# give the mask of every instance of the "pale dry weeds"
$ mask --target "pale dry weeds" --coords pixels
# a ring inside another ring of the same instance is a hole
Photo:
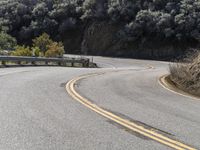
[[[192,94],[194,94],[200,96],[200,53],[198,52],[193,53],[195,54],[190,55],[182,61],[180,62],[181,61],[174,63],[170,64],[170,78],[177,87],[182,89],[183,90]]]

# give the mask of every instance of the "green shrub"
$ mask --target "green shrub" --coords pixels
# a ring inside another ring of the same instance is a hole
[[[23,45],[24,46],[16,46],[16,47],[15,51],[11,52],[11,55],[14,56],[32,56],[32,50],[31,52],[30,47],[27,47]]]
[[[13,50],[16,45],[17,45],[16,39],[8,34],[4,32],[0,32],[0,50]]]
[[[6,56],[10,54],[10,51],[4,50],[0,50],[0,55],[5,55]]]
[[[16,46],[15,51],[12,52],[11,55],[16,56],[31,56],[40,57],[38,56],[45,57],[43,56],[50,57],[62,57],[64,53],[64,47],[62,43],[60,42],[55,42],[52,40],[51,40],[49,35],[45,33],[40,36],[34,39],[33,40],[33,47],[24,46]]]
[[[54,42],[48,46],[48,49],[45,54],[46,57],[62,57],[64,53],[64,47],[62,43],[60,42]]]
[[[37,57],[42,56],[42,55],[41,51],[39,47],[33,47],[31,48],[33,55]]]
[[[52,39],[51,40],[49,35],[45,33],[44,33],[38,37],[34,39],[33,40],[33,46],[32,50],[34,55],[37,56],[56,57],[62,57],[64,53],[64,47],[62,43],[60,42],[54,42]]]
[[[41,51],[41,53],[42,51],[44,55],[47,50],[48,50],[48,46],[52,44],[53,42],[53,40],[51,40],[49,35],[45,33],[44,33],[38,37],[34,39],[33,40],[33,47],[38,47]]]

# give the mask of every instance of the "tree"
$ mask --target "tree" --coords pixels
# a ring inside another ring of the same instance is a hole
[[[83,3],[82,8],[83,12],[83,16],[82,14],[81,19],[86,20],[104,19],[107,18],[106,5],[107,0],[85,0]]]
[[[147,39],[152,40],[152,38],[160,40],[168,41],[168,43],[173,42],[196,44],[200,43],[200,4],[199,0],[0,0],[0,29],[17,39],[19,44],[26,44],[30,45],[32,39],[37,37],[45,32],[56,40],[66,40],[62,38],[67,34],[80,29],[80,40],[84,34],[84,30],[92,23],[102,21],[107,23],[116,25],[119,28],[115,35],[117,40],[125,42],[136,42],[144,41]],[[44,54],[47,50],[45,42],[45,37],[49,43],[48,35],[43,38],[43,45],[40,41],[34,42]]]
[[[42,2],[40,3],[38,3],[34,8],[32,11],[32,15],[36,18],[42,19],[43,18],[47,15],[48,15],[48,11],[49,11],[46,3]]]
[[[128,22],[134,19],[137,14],[137,13],[140,9],[140,2],[139,4],[138,0],[109,0],[108,3],[108,8],[107,12],[110,17],[112,21],[117,22],[123,21]]]

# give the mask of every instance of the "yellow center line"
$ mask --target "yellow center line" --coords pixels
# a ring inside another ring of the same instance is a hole
[[[66,88],[66,89],[70,96],[85,106],[97,113],[119,124],[131,130],[147,137],[156,141],[160,143],[168,146],[175,149],[180,150],[197,150],[185,144],[175,140],[171,139],[170,138],[151,130],[147,129],[144,127],[140,125],[135,124],[135,123],[128,120],[122,118],[106,110],[101,108],[87,99],[81,96],[75,89],[75,84],[79,81],[83,79],[88,78],[90,77],[104,74],[106,72],[102,73],[97,73],[81,76],[74,79],[73,79],[67,83]]]

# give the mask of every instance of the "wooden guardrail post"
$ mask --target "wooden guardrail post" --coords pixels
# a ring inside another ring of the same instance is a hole
[[[74,58],[72,58],[71,67],[74,67]]]
[[[59,64],[57,65],[62,66],[62,63],[60,62],[57,63]]]
[[[19,61],[15,62],[19,65],[21,65],[21,61]]]
[[[36,65],[36,62],[34,61],[31,62],[32,65]]]
[[[88,60],[84,60],[83,63],[83,67],[89,67],[89,58]]]
[[[5,63],[7,62],[3,61],[0,63],[4,66],[7,64]]]

